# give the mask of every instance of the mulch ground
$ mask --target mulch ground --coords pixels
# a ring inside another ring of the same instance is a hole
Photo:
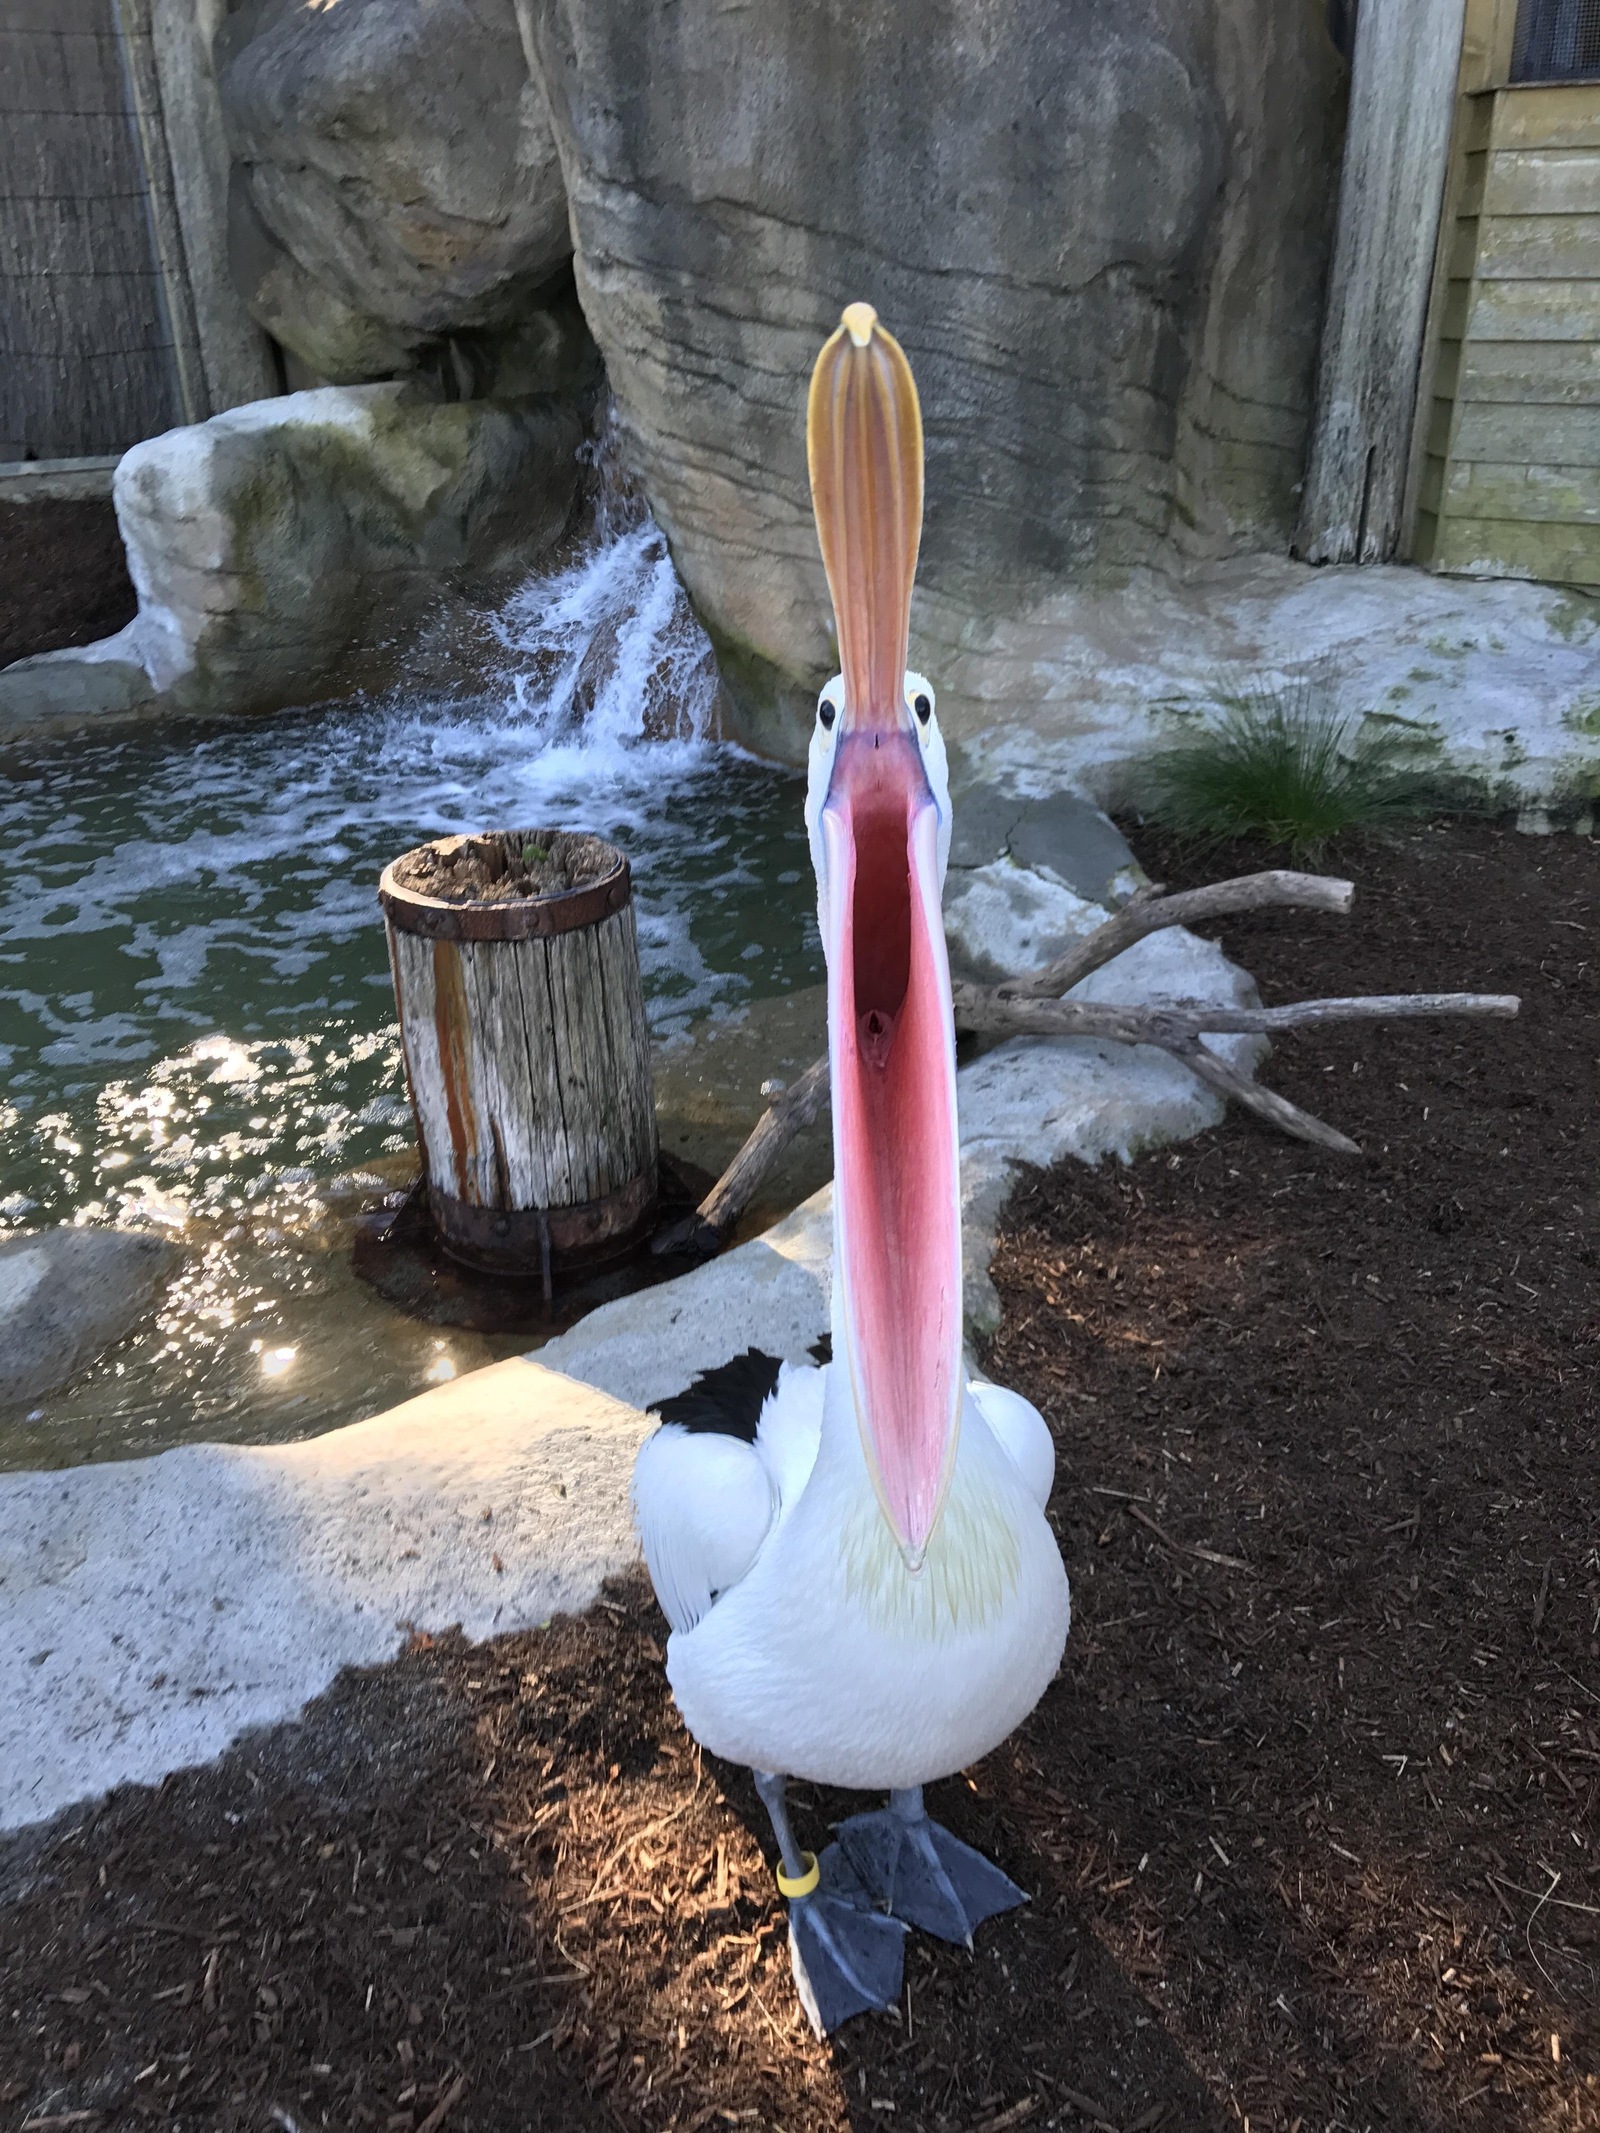
[[[37,653],[87,644],[116,631],[133,617],[137,604],[111,502],[107,499],[0,505],[0,666]]]
[[[1453,827],[1343,856],[1361,891],[1352,918],[1266,917],[1221,929],[1268,996],[1454,986],[1522,993],[1520,1022],[1329,1032],[1278,1046],[1270,1081],[1362,1140],[1361,1159],[1324,1156],[1240,1120],[1128,1167],[1034,1176],[1014,1201],[996,1270],[1006,1308],[991,1367],[1044,1407],[1061,1450],[1053,1514],[1074,1583],[1075,1621],[1062,1674],[1026,1727],[982,1766],[933,1790],[934,1810],[1035,1892],[1028,1909],[982,1928],[975,1954],[913,1940],[902,2008],[815,2044],[795,2008],[764,1823],[747,1777],[703,1759],[677,1723],[661,1678],[662,1626],[640,1581],[617,1588],[588,1616],[482,1646],[421,1639],[391,1666],[345,1677],[296,1725],[253,1738],[214,1768],[119,1792],[0,1854],[0,2125],[385,2130],[562,2129],[1110,2127],[1115,2133],[1600,2128],[1600,1460],[1599,851],[1587,842]],[[799,1788],[801,1840],[818,1845],[844,1799]],[[1149,852],[1169,880],[1230,869]]]

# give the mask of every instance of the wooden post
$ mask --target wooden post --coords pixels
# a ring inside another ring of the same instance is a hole
[[[542,1275],[548,1293],[551,1273],[625,1256],[652,1223],[657,1191],[657,1131],[628,861],[600,838],[537,829],[446,838],[407,854],[384,871],[379,892],[386,919],[405,1059],[434,1223],[451,1256],[486,1272]]]
[[[1319,375],[1317,408],[1295,550],[1311,562],[1376,562],[1391,559],[1401,538],[1414,413],[1462,52],[1464,0],[1362,0],[1357,22],[1348,125]]]
[[[160,89],[149,29],[148,0],[117,0],[116,12],[147,188],[150,227],[170,332],[182,419],[187,425],[203,421],[213,412],[201,359],[194,303],[174,192],[172,171],[162,114]]]

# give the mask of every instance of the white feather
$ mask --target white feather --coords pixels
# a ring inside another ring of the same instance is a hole
[[[687,1632],[675,1631],[666,1648],[668,1678],[690,1733],[715,1754],[764,1770],[862,1789],[925,1783],[982,1757],[1036,1704],[1059,1664],[1070,1617],[1067,1582],[1057,1543],[1027,1479],[973,1400],[966,1407],[944,1516],[920,1573],[911,1573],[879,1508],[865,1462],[848,1376],[835,1365],[819,1373],[823,1415],[816,1459],[797,1501],[783,1504],[747,1573]],[[811,1372],[794,1373],[809,1404],[817,1396]],[[783,1423],[800,1430],[780,1387]]]
[[[741,1581],[757,1558],[773,1521],[776,1500],[766,1462],[753,1444],[714,1432],[690,1433],[677,1424],[664,1424],[641,1447],[635,1463],[632,1489],[635,1520],[651,1581],[664,1614],[676,1632],[692,1629],[710,1610],[717,1596]]]
[[[1011,1458],[1041,1510],[1047,1504],[1054,1481],[1055,1445],[1048,1426],[1039,1411],[1019,1393],[997,1384],[975,1380],[969,1384],[969,1393],[995,1438]]]
[[[799,1498],[815,1464],[822,1423],[825,1372],[821,1368],[783,1364],[777,1384],[763,1406],[758,1427],[757,1446],[766,1462],[782,1517]]]

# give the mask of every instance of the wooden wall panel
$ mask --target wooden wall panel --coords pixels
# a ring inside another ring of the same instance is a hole
[[[1578,149],[1503,150],[1494,157],[1493,181],[1484,204],[1491,215],[1536,215],[1547,216],[1590,213],[1595,199],[1600,197],[1600,150]]]
[[[1590,307],[1600,292],[1600,283],[1580,286],[1569,280],[1554,278],[1546,280],[1488,281],[1471,285],[1473,302],[1466,323],[1467,336],[1474,342],[1591,341],[1595,338],[1594,315]]]
[[[1600,83],[1505,88],[1465,98],[1454,147],[1453,226],[1441,236],[1442,285],[1436,290],[1431,402],[1419,426],[1422,456],[1414,509],[1416,557],[1440,570],[1600,585]]]
[[[1600,95],[1595,84],[1581,83],[1552,86],[1526,86],[1502,92],[1504,102],[1497,121],[1496,150],[1540,148],[1600,148]]]
[[[1451,467],[1448,495],[1440,497],[1450,516],[1503,522],[1553,523],[1571,525],[1600,525],[1600,467],[1546,466],[1482,461],[1459,461]]]
[[[1434,567],[1445,573],[1489,577],[1519,577],[1588,588],[1596,583],[1596,555],[1600,529],[1538,523],[1447,518],[1442,521],[1439,552]]]
[[[1483,281],[1532,280],[1592,281],[1600,278],[1600,213],[1561,212],[1503,215],[1483,214],[1477,261],[1477,275]]]
[[[1485,341],[1469,344],[1459,365],[1459,383],[1463,397],[1475,402],[1532,402],[1550,405],[1600,405],[1600,340],[1556,342]]]
[[[1600,406],[1532,404],[1479,403],[1463,397],[1451,448],[1451,460],[1488,461],[1503,464],[1536,464],[1587,467],[1600,466]]]

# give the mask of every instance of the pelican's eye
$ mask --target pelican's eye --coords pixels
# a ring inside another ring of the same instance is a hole
[[[836,709],[831,700],[824,696],[819,700],[818,715],[822,726],[826,729],[831,729],[835,723]]]
[[[920,693],[914,698],[913,708],[920,722],[926,725],[931,717],[933,709],[931,698],[925,693]]]

